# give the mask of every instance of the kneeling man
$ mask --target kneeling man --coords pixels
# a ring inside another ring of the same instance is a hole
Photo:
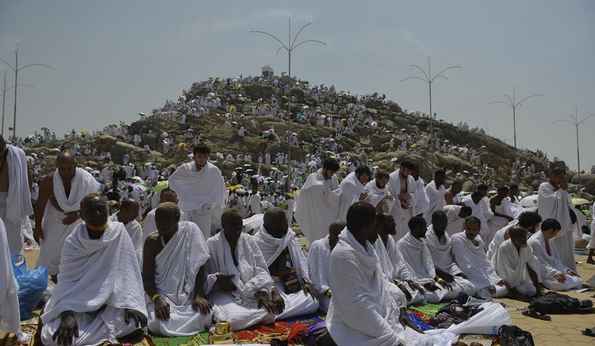
[[[184,221],[180,222],[180,211],[177,205],[171,202],[167,202],[158,206],[155,213],[155,217],[158,233],[154,233],[147,238],[144,249],[143,274],[145,292],[151,301],[147,306],[149,317],[149,330],[154,333],[169,336],[194,335],[210,327],[212,320],[212,308],[210,304],[204,297],[203,289],[205,276],[204,265],[209,258],[209,253],[206,247],[203,234],[195,223]]]
[[[254,238],[264,257],[274,281],[274,285],[285,301],[285,309],[282,314],[278,315],[277,320],[315,312],[319,306],[318,297],[310,281],[308,263],[300,247],[295,239],[295,233],[288,226],[284,211],[278,208],[269,208],[264,215],[264,224]]]
[[[140,269],[133,245],[127,231],[121,223],[108,222],[108,209],[107,202],[101,195],[91,194],[81,200],[81,210],[84,223],[79,224],[66,240],[62,250],[58,279],[58,283],[54,289],[42,315],[41,341],[45,345],[97,345],[105,342],[114,343],[134,343],[142,339],[147,321],[147,312],[143,295],[139,293],[143,291]]]

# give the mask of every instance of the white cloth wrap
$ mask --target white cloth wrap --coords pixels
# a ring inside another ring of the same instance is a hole
[[[517,249],[510,238],[500,245],[491,261],[497,273],[511,288],[515,288],[525,282],[532,282],[527,269],[527,265],[536,272],[535,264],[533,262],[533,256],[531,248],[528,246]]]
[[[325,180],[323,177],[321,168],[315,173],[310,174],[301,190],[300,194],[296,201],[296,210],[294,216],[300,227],[303,233],[310,242],[323,238],[327,235],[330,224],[337,219],[339,211],[340,196],[337,190],[339,186],[338,179],[335,174],[331,179]]]
[[[404,208],[398,198],[401,193],[400,170],[390,173],[389,178],[390,176],[387,186],[391,194],[395,196],[396,202],[394,207],[390,210],[390,214],[394,217],[396,224],[395,228],[398,233],[394,236],[396,241],[405,236],[408,231],[408,226],[407,226],[409,219],[413,216],[413,208],[417,202],[417,199],[415,193],[416,187],[414,178],[410,175],[406,179],[407,183],[406,192],[411,196],[407,203],[407,208]]]
[[[328,311],[330,300],[325,294],[330,288],[330,262],[331,250],[329,242],[329,236],[311,243],[309,251],[308,262],[309,273],[312,285],[314,289],[319,296],[320,302],[320,307],[324,312]]]
[[[339,213],[338,218],[340,220],[346,221],[347,212],[350,206],[359,201],[360,195],[366,192],[365,186],[359,181],[354,171],[347,175],[339,185],[340,205]]]
[[[368,196],[365,201],[371,204],[375,207],[388,195],[390,195],[387,185],[385,188],[378,188],[374,179],[366,184],[365,189]],[[385,200],[385,205],[383,208],[383,212],[389,212],[393,208],[395,204],[395,199],[391,200]]]
[[[433,179],[425,188],[425,192],[429,200],[429,204],[428,208],[424,214],[424,217],[428,225],[431,223],[431,217],[434,211],[440,210],[441,212],[446,204],[444,197],[445,193],[445,188],[442,184],[439,189],[436,188],[436,184]]]
[[[158,293],[170,304],[170,320],[162,321],[156,318],[154,304],[147,296],[147,308],[149,315],[148,327],[152,332],[167,336],[192,335],[203,331],[211,325],[212,313],[203,316],[200,311],[194,311],[191,304],[194,298],[196,278],[201,267],[206,263],[210,256],[202,233],[194,223],[184,221],[178,223],[178,230],[155,258],[155,282]]]
[[[449,236],[446,231],[441,242],[434,230],[433,225],[429,225],[426,235],[425,243],[431,255],[435,268],[454,276],[463,272],[456,264],[452,251],[451,241]]]
[[[24,336],[21,330],[19,303],[18,296],[19,286],[14,275],[11,258],[11,254],[9,250],[4,222],[0,219],[0,330],[13,333],[22,341]]]
[[[432,345],[432,341],[423,334],[418,334],[409,329],[404,329],[399,322],[400,311],[398,305],[389,292],[395,285],[389,283],[382,271],[377,255],[372,245],[367,241],[364,247],[356,240],[349,230],[345,229],[340,236],[340,240],[331,253],[331,268],[330,279],[333,295],[327,318],[327,328],[333,339],[340,346],[373,346],[405,344],[410,345]]]
[[[518,220],[513,220],[506,225],[495,233],[488,247],[487,254],[488,259],[491,260],[499,247],[505,240],[505,236],[507,231],[518,224]]]
[[[429,283],[433,283],[436,276],[435,268],[432,259],[432,257],[425,243],[424,239],[416,239],[411,233],[407,233],[404,237],[397,242],[397,247],[406,262],[411,266],[418,281],[423,284]]]
[[[144,244],[143,239],[142,227],[138,221],[133,220],[125,224],[123,224],[130,237],[134,247],[139,263],[139,264],[142,269],[142,253]],[[110,216],[109,220],[113,222],[118,222],[118,213]]]
[[[201,209],[206,204],[214,205],[223,203],[223,191],[225,191],[225,185],[220,170],[214,165],[209,162],[198,172],[195,162],[189,162],[181,165],[169,178],[169,187],[177,193],[179,201],[179,206],[181,210],[187,212]]]
[[[496,285],[501,279],[496,272],[493,266],[487,257],[484,249],[485,245],[480,236],[476,236],[474,240],[478,242],[478,245],[474,245],[471,240],[467,239],[465,232],[461,232],[451,236],[451,242],[453,254],[458,265],[461,270],[473,284],[478,291]]]
[[[66,213],[80,210],[80,203],[83,198],[89,194],[98,192],[99,188],[99,184],[90,173],[78,167],[77,166],[74,176],[71,181],[71,188],[68,198],[66,195],[62,177],[61,177],[58,169],[56,169],[53,175],[53,193],[61,209]]]
[[[33,213],[31,201],[31,195],[29,187],[27,161],[26,156],[23,150],[17,147],[11,145],[7,145],[6,161],[8,166],[9,183],[7,200],[11,202],[7,203],[5,216],[8,221],[20,224],[23,218],[27,217]]]
[[[427,211],[430,205],[430,201],[425,189],[425,183],[422,178],[418,178],[415,182],[415,194],[417,198],[416,204],[413,207],[412,215],[416,216],[421,214],[423,216]]]

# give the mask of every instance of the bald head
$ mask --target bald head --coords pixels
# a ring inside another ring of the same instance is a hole
[[[120,205],[118,216],[118,220],[123,223],[126,224],[134,220],[138,217],[140,211],[140,207],[139,203],[135,200],[131,198],[125,198],[121,200]]]
[[[263,219],[265,228],[270,235],[276,238],[281,238],[287,233],[288,225],[285,213],[282,209],[275,207],[267,209],[265,213]]]
[[[61,162],[67,162],[76,164],[76,162],[71,154],[67,152],[62,152],[57,156],[57,160],[56,158],[58,164]]]
[[[76,169],[77,164],[72,155],[68,153],[60,153],[57,157],[56,161],[58,170],[60,175],[63,180],[71,180],[74,176]]]
[[[80,204],[82,217],[88,229],[92,231],[101,231],[105,230],[107,226],[108,216],[108,207],[107,200],[102,196],[98,194],[89,194],[82,199]]]

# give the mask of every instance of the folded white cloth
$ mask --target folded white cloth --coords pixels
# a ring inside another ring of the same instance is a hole
[[[531,283],[531,279],[528,272],[527,266],[537,272],[535,265],[533,262],[533,254],[531,248],[528,246],[517,249],[510,238],[500,245],[491,261],[498,275],[511,287],[516,287],[525,282]]]
[[[3,221],[0,218],[0,330],[6,332],[10,332],[15,334],[19,340],[23,341],[24,334],[21,332],[19,302],[18,297],[19,286],[14,275],[12,265],[10,252],[8,246],[6,231]]]
[[[179,206],[181,210],[186,212],[200,209],[206,204],[214,205],[223,203],[223,194],[225,190],[225,185],[220,170],[214,165],[209,162],[198,172],[195,161],[181,165],[169,178],[169,187],[177,193],[179,201]]]
[[[371,204],[375,207],[388,195],[390,195],[387,185],[382,189],[378,187],[374,179],[366,184],[365,188],[368,195],[365,201]],[[383,208],[383,212],[389,212],[393,208],[395,204],[395,199],[391,200],[385,200],[385,205]]]
[[[64,185],[58,169],[55,170],[53,176],[53,193],[61,209],[66,213],[80,210],[80,201],[89,194],[96,193],[99,189],[99,184],[90,173],[78,167],[77,166],[74,176],[71,181],[71,189],[67,198]]]
[[[130,237],[132,242],[135,249],[135,252],[139,261],[139,265],[140,265],[142,269],[142,253],[144,244],[143,240],[143,236],[142,227],[138,221],[133,220],[124,225]],[[110,216],[109,220],[113,222],[118,222],[118,213]]]
[[[436,184],[434,180],[426,186],[425,191],[428,197],[429,201],[429,206],[425,213],[424,212],[424,217],[428,225],[431,223],[432,212],[439,210],[442,211],[446,203],[444,196],[446,191],[444,185],[441,185],[439,189],[436,188]]]
[[[496,272],[492,264],[488,259],[484,250],[485,246],[480,236],[476,236],[474,240],[478,242],[478,245],[473,244],[471,240],[467,239],[465,232],[461,232],[451,236],[452,251],[458,266],[474,285],[478,291],[495,285],[502,280]]]
[[[457,265],[453,256],[451,243],[449,235],[445,232],[442,240],[439,239],[434,230],[433,225],[429,225],[426,235],[425,243],[430,253],[435,267],[442,271],[454,276],[463,273]]]
[[[7,145],[6,159],[9,171],[9,175],[8,200],[11,202],[7,204],[6,213],[6,217],[10,222],[19,223],[26,217],[34,213],[31,202],[31,196],[29,187],[27,163],[26,156],[23,150],[17,147],[11,145]]]

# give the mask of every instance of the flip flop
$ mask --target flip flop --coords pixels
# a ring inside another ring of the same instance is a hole
[[[583,332],[582,330],[582,334],[586,336],[595,337],[595,328],[586,328]]]
[[[546,321],[551,321],[551,316],[544,314],[543,315],[539,314],[533,310],[526,310],[522,312],[522,315],[529,317],[538,319]]]

